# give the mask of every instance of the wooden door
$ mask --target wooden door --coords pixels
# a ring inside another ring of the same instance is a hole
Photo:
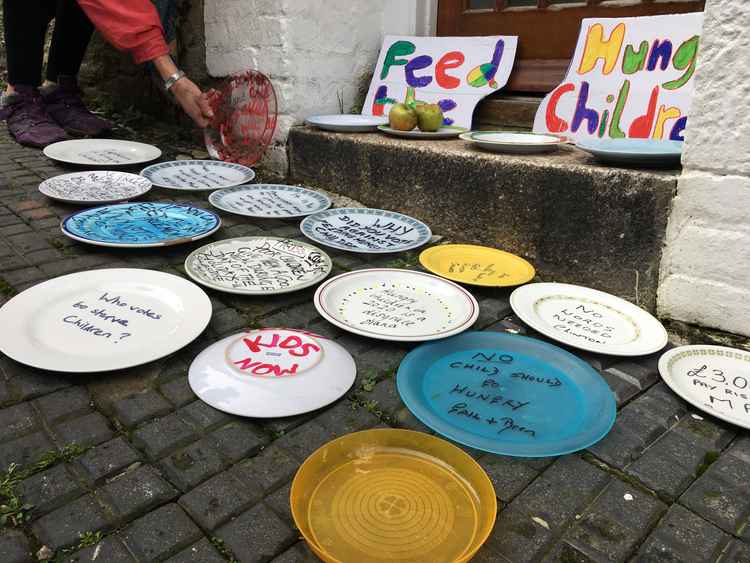
[[[438,0],[437,36],[516,35],[519,39],[515,65],[506,90],[517,92],[548,92],[561,82],[574,51],[582,18],[591,17],[620,17],[692,12],[703,10],[705,0],[635,0],[627,2],[620,0]]]

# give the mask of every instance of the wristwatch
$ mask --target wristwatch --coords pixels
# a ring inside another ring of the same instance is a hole
[[[164,85],[165,91],[169,91],[171,88],[177,81],[186,76],[184,71],[179,70],[171,75],[165,80]]]

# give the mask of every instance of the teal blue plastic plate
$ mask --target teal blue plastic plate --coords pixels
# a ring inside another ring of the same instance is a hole
[[[511,334],[490,332],[468,332],[460,335],[420,346],[406,356],[398,370],[397,387],[403,401],[416,417],[438,433],[465,446],[497,454],[525,457],[544,457],[562,455],[583,449],[602,439],[610,431],[616,416],[616,401],[608,385],[592,367],[567,351],[539,340]]]

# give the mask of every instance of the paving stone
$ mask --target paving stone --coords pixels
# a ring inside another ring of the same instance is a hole
[[[0,553],[2,555],[4,563],[34,563],[35,560],[32,555],[28,540],[23,533],[17,530],[9,529],[0,530]]]
[[[190,387],[186,376],[179,378],[160,386],[160,390],[165,397],[176,407],[182,406],[195,400],[196,396]]]
[[[42,515],[61,506],[67,502],[81,495],[84,491],[69,468],[66,464],[60,464],[39,473],[35,474],[19,483],[16,489],[24,502],[33,505],[32,517],[37,518]]]
[[[269,560],[278,555],[296,541],[297,535],[277,516],[267,507],[261,503],[228,523],[217,531],[217,535],[224,541],[226,546],[232,551],[240,563],[258,563]]]
[[[408,351],[406,347],[390,343],[384,343],[375,348],[358,355],[356,359],[357,369],[357,379],[359,383],[365,377],[373,375],[378,376],[390,376],[394,374],[400,363]]]
[[[299,461],[304,461],[307,457],[321,446],[328,442],[332,439],[332,433],[322,426],[314,421],[310,421],[302,426],[294,429],[287,433],[276,441],[277,444],[290,453]]]
[[[171,404],[157,392],[149,389],[148,391],[127,397],[118,401],[113,404],[114,413],[118,420],[127,428],[133,428],[147,420],[159,417],[169,413],[172,409]]]
[[[201,532],[178,505],[170,504],[149,513],[134,522],[125,529],[122,535],[123,541],[140,560],[147,561],[154,561],[174,555],[201,538]]]
[[[290,482],[285,485],[265,498],[266,505],[272,509],[275,513],[292,526],[294,526],[293,518],[291,512],[290,498],[291,482]]]
[[[241,483],[248,484],[258,483],[264,493],[271,492],[292,478],[299,467],[299,463],[288,453],[274,443],[273,445],[267,447],[260,453],[249,461],[234,466],[230,471]]]
[[[750,562],[750,545],[739,540],[733,540],[729,545],[723,554],[721,559],[722,563],[746,563]]]
[[[204,538],[193,545],[186,548],[174,556],[168,559],[165,563],[226,563],[226,561],[213,546],[208,539]]]
[[[183,407],[178,411],[180,415],[198,430],[202,432],[207,432],[215,428],[232,420],[231,416],[210,406],[202,401],[198,400]]]
[[[648,563],[661,563],[667,561],[676,561],[690,563],[700,563],[717,560],[718,556],[730,540],[729,536],[714,526],[675,503],[669,510],[666,515],[648,537],[640,549],[635,559],[639,562]]]
[[[29,433],[35,429],[38,425],[33,411],[28,403],[22,403],[2,409],[0,409],[0,441],[5,441]]]
[[[107,419],[97,412],[59,424],[54,428],[54,432],[62,444],[66,445],[75,443],[83,447],[87,447],[97,445],[108,440],[114,436],[114,432],[111,428]]]
[[[171,482],[184,492],[194,487],[222,470],[225,464],[218,452],[213,448],[210,441],[204,438],[183,449],[170,454],[161,461],[160,466]]]
[[[44,396],[34,400],[33,404],[37,408],[48,423],[53,424],[65,419],[75,418],[83,415],[91,411],[91,399],[89,394],[85,387],[81,386],[72,386]]]
[[[373,427],[379,423],[380,419],[361,406],[353,406],[353,403],[345,398],[341,398],[334,406],[328,408],[315,418],[315,421],[329,431],[332,437],[339,437],[351,433],[367,429]]]
[[[49,248],[51,249],[41,250],[25,254],[24,257],[29,264],[38,265],[62,259],[63,255],[57,250]]]
[[[317,563],[320,561],[310,550],[304,542],[299,542],[290,548],[277,557],[273,559],[271,563]],[[476,559],[472,559],[472,561],[476,561]]]
[[[242,459],[256,455],[268,440],[262,431],[256,427],[251,423],[241,421],[237,421],[217,429],[210,434],[208,438],[211,442],[228,461],[232,463],[236,463]]]
[[[228,335],[246,328],[247,324],[247,319],[236,310],[230,308],[226,308],[213,314],[209,326],[209,330],[213,333],[219,336]]]
[[[231,472],[223,472],[210,479],[181,497],[178,502],[198,524],[205,530],[213,530],[224,523],[232,517],[242,512],[261,499],[263,491],[260,485],[254,481],[239,481]]]
[[[117,476],[98,490],[99,497],[111,508],[121,522],[126,522],[154,507],[165,503],[177,497],[178,493],[153,467],[147,465],[138,467]]]
[[[737,432],[735,427],[717,420],[711,419],[702,415],[691,414],[682,418],[680,422],[673,430],[673,432],[684,435],[691,439],[698,440],[706,448],[711,450],[720,451],[725,449],[736,435]]]
[[[120,539],[115,536],[107,536],[95,545],[86,548],[69,555],[64,561],[64,563],[135,563],[135,561]]]
[[[492,297],[489,296],[483,297],[476,295],[479,305],[479,315],[473,327],[480,330],[504,318],[511,310],[509,301],[506,290],[505,295]]]
[[[498,498],[505,503],[508,503],[526,488],[539,474],[539,472],[513,458],[489,454],[485,454],[478,459],[478,462],[487,473],[495,489]]]
[[[37,250],[45,250],[50,248],[49,244],[44,240],[39,237],[37,233],[32,232],[30,233],[23,233],[7,237],[6,240],[21,253],[26,253]],[[44,277],[44,273],[40,271],[37,273],[28,273],[27,276],[39,276],[34,279],[41,279]]]
[[[158,459],[194,440],[194,432],[175,412],[162,418],[148,424],[135,431],[133,435],[133,441],[136,446],[144,450],[151,459]]]
[[[608,371],[600,371],[599,373],[607,383],[614,394],[615,394],[616,402],[618,408],[636,396],[640,391],[637,387],[628,381],[614,375]]]
[[[25,400],[48,394],[53,392],[71,386],[70,382],[62,376],[34,369],[17,363],[7,358],[0,358],[0,367],[9,375],[12,385],[16,391],[19,399]]]
[[[124,438],[118,437],[92,448],[76,459],[86,479],[92,483],[98,483],[108,478],[140,460],[141,456]]]
[[[77,543],[83,533],[104,530],[109,527],[109,523],[103,511],[90,494],[86,495],[42,517],[33,524],[31,529],[41,544],[46,545],[54,550]]]
[[[640,391],[647,389],[659,380],[658,369],[650,369],[638,363],[632,362],[621,362],[606,368],[604,372],[614,376],[634,386]]]
[[[22,467],[27,466],[39,460],[43,454],[57,449],[47,435],[44,432],[40,431],[0,444],[0,470],[5,470],[12,462]]]

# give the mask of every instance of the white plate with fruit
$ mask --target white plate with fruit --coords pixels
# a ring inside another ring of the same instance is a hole
[[[395,129],[386,125],[382,125],[377,128],[382,132],[397,137],[417,139],[449,139],[456,138],[469,130],[465,128],[456,126],[444,126],[436,131],[423,131],[418,129],[414,129],[406,131]]]
[[[378,126],[388,124],[388,118],[382,117],[366,115],[348,114],[335,114],[333,115],[322,115],[307,117],[306,122],[307,124],[324,130],[338,132],[372,132],[376,131]]]
[[[388,125],[378,127],[378,129],[388,134],[411,138],[449,138],[456,137],[467,131],[466,129],[447,126],[444,122],[444,117],[441,107],[437,104],[430,104],[414,100],[403,103],[393,104],[388,116]]]

